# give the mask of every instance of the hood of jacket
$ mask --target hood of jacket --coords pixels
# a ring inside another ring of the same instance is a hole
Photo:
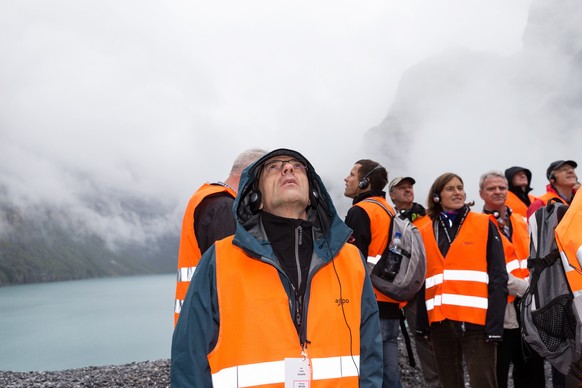
[[[525,173],[528,181],[528,184],[525,192],[526,194],[533,190],[531,187],[532,174],[530,170],[523,167],[518,166],[514,166],[505,170],[505,176],[508,181],[508,190],[514,193],[523,192],[521,188],[513,185],[512,182],[514,175],[522,170]]]
[[[258,185],[258,179],[262,171],[263,164],[268,160],[278,155],[288,155],[303,162],[308,167],[306,172],[308,178],[310,203],[307,208],[307,220],[313,224],[313,245],[315,257],[323,262],[327,262],[333,258],[347,241],[352,231],[339,217],[329,194],[322,181],[309,161],[299,152],[283,148],[271,151],[246,168],[241,175],[238,193],[233,208],[234,215],[237,222],[234,243],[256,257],[261,257],[271,260],[275,260],[272,248],[268,241],[261,221],[260,198],[257,199]]]

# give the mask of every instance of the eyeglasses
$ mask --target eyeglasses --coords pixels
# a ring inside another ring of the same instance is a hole
[[[264,166],[264,170],[268,173],[273,173],[280,172],[286,164],[291,164],[292,168],[295,170],[303,171],[307,170],[307,166],[300,161],[296,159],[290,159],[288,160],[273,160],[266,162]]]

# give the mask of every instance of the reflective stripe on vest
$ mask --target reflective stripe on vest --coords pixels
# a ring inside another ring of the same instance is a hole
[[[189,201],[183,217],[178,256],[176,293],[174,307],[174,324],[175,326],[190,282],[201,255],[195,234],[194,225],[194,214],[199,204],[208,196],[224,192],[229,194],[234,198],[236,193],[229,188],[221,185],[205,183],[192,195]]]
[[[292,317],[289,297],[282,284],[279,271],[272,264],[247,256],[243,250],[232,245],[232,236],[215,243],[216,277],[220,324],[216,347],[207,355],[213,379],[231,382],[237,379],[239,386],[280,386],[285,379],[284,359],[301,357],[302,348]],[[313,387],[324,386],[357,386],[358,379],[353,359],[359,369],[361,302],[363,286],[367,275],[357,247],[346,243],[334,260],[334,266],[330,263],[320,268],[311,279],[309,289],[305,292],[310,298],[303,304],[309,311],[305,312],[306,338],[310,341],[307,352],[312,361]]]
[[[285,381],[285,361],[280,361],[266,362],[254,364],[237,366],[223,369],[212,375],[213,385],[216,387],[250,387],[271,384],[283,384]],[[359,356],[347,357],[339,357],[319,358],[311,359],[312,371],[312,381],[335,379],[346,377],[358,377],[360,360]]]
[[[191,281],[191,279],[196,268],[195,265],[194,267],[190,267],[178,268],[178,274],[177,281],[180,282],[187,282]]]
[[[430,323],[436,322],[448,319],[484,325],[488,306],[488,284],[489,280],[486,257],[489,217],[485,215],[469,212],[444,258],[439,250],[432,227],[423,227],[421,231],[427,255],[426,304]]]

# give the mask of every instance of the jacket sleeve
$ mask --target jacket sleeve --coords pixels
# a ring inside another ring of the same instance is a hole
[[[498,341],[502,339],[503,331],[503,326],[508,293],[507,282],[508,284],[508,276],[505,264],[505,258],[502,243],[497,229],[493,222],[489,220],[487,246],[487,268],[489,281],[488,286],[488,306],[486,315],[485,330],[485,335],[487,339]]]
[[[353,243],[367,259],[368,254],[368,250],[371,240],[370,218],[365,210],[358,206],[352,206],[347,214],[345,222],[353,231],[352,235],[354,239]]]
[[[378,387],[382,386],[382,372],[383,364],[382,341],[380,330],[378,308],[376,299],[371,282],[366,274],[364,281],[361,304],[360,348],[360,369],[359,384],[360,388],[374,387]],[[362,256],[362,263],[365,268],[365,261]]]
[[[234,219],[233,210],[234,199],[231,196],[224,193],[205,198],[198,206],[195,211],[194,218],[194,227],[196,239],[201,253],[203,253],[217,241],[234,234],[236,227],[236,223]]]
[[[426,337],[429,335],[430,329],[428,317],[428,313],[425,300],[426,296],[425,282],[423,284],[416,296],[417,300],[416,322],[415,321],[416,329],[416,335],[419,336]]]
[[[207,356],[215,345],[217,340],[219,323],[217,293],[216,295],[215,249],[213,245],[202,257],[192,279],[176,326],[173,334],[171,350],[171,367],[170,378],[172,387],[212,387],[212,380]]]

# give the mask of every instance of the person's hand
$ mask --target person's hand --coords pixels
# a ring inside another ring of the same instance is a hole
[[[528,281],[524,279],[518,278],[511,274],[509,274],[507,287],[510,295],[514,295],[522,298],[529,285]]]

